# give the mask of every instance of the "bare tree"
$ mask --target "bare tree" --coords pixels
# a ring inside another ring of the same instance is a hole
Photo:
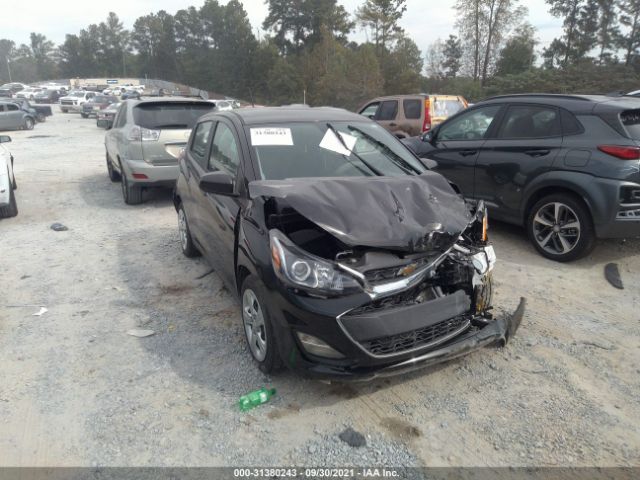
[[[494,67],[505,42],[513,28],[520,23],[527,12],[526,7],[519,5],[519,0],[457,0],[454,8],[457,10],[459,19],[457,24],[466,54],[467,64],[467,69],[471,71],[474,79],[484,84]]]
[[[440,38],[438,39],[428,47],[425,58],[425,67],[428,78],[441,78],[445,76],[443,66],[445,60],[443,52],[444,45]]]

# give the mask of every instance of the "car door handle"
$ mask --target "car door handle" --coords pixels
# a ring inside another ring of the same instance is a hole
[[[464,157],[475,155],[479,152],[476,150],[463,150],[459,152],[460,155]]]
[[[535,149],[533,150],[528,150],[524,152],[527,155],[533,157],[539,157],[548,155],[551,151],[547,149]]]

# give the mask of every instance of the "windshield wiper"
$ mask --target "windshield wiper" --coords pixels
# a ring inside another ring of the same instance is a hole
[[[392,151],[387,145],[380,141],[358,128],[348,124],[347,128],[355,131],[381,147],[388,153],[387,157],[395,164],[406,173],[410,173],[413,172],[418,175],[422,174],[422,172],[408,162],[401,158]]]
[[[349,149],[344,140],[335,127],[331,124],[327,122],[327,126],[333,133],[338,139],[344,148],[352,154],[363,164],[372,171],[375,175],[380,176],[384,176],[384,174],[365,160],[353,150]],[[347,155],[342,155],[355,167],[361,171],[363,170],[358,167],[351,161]]]

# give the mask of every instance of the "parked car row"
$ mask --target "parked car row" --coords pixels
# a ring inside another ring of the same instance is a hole
[[[32,101],[37,101],[38,98],[54,99],[52,101],[46,102],[37,102],[40,103],[54,103],[60,95],[66,92],[67,88],[64,86],[52,83],[43,85],[31,86],[16,82],[0,85],[0,98],[13,98],[26,99]]]

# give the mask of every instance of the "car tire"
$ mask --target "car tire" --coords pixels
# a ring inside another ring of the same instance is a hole
[[[62,113],[68,113],[68,109],[65,109],[61,108]]]
[[[89,117],[87,114],[83,113],[81,113],[81,117],[85,119]]]
[[[33,130],[35,121],[30,117],[26,117],[24,120],[23,127],[24,130]]]
[[[280,369],[282,365],[272,320],[269,312],[269,308],[265,300],[265,290],[261,281],[255,275],[249,275],[243,282],[241,290],[242,319],[247,345],[260,370],[265,373],[271,373]]]
[[[37,116],[37,121],[40,123],[44,123],[46,120],[46,116],[42,113],[38,113]]]
[[[584,201],[575,195],[560,193],[546,196],[539,200],[531,209],[527,218],[527,229],[530,240],[541,255],[549,259],[560,262],[570,262],[588,255],[596,245],[596,236],[590,212]]]
[[[140,186],[130,184],[125,172],[120,162],[121,184],[122,188],[123,198],[126,204],[131,205],[136,205],[142,203],[142,190]]]
[[[187,258],[192,258],[200,256],[200,253],[194,244],[186,214],[182,203],[180,203],[178,207],[178,225],[180,241],[182,252]]]
[[[113,168],[113,164],[108,153],[106,153],[106,163],[107,167],[108,175],[111,181],[111,182],[115,183],[121,181],[121,177],[120,173]]]
[[[17,204],[14,193],[14,189],[10,189],[9,197],[10,195],[9,205],[5,207],[0,208],[0,218],[9,218],[17,216],[18,212]]]

